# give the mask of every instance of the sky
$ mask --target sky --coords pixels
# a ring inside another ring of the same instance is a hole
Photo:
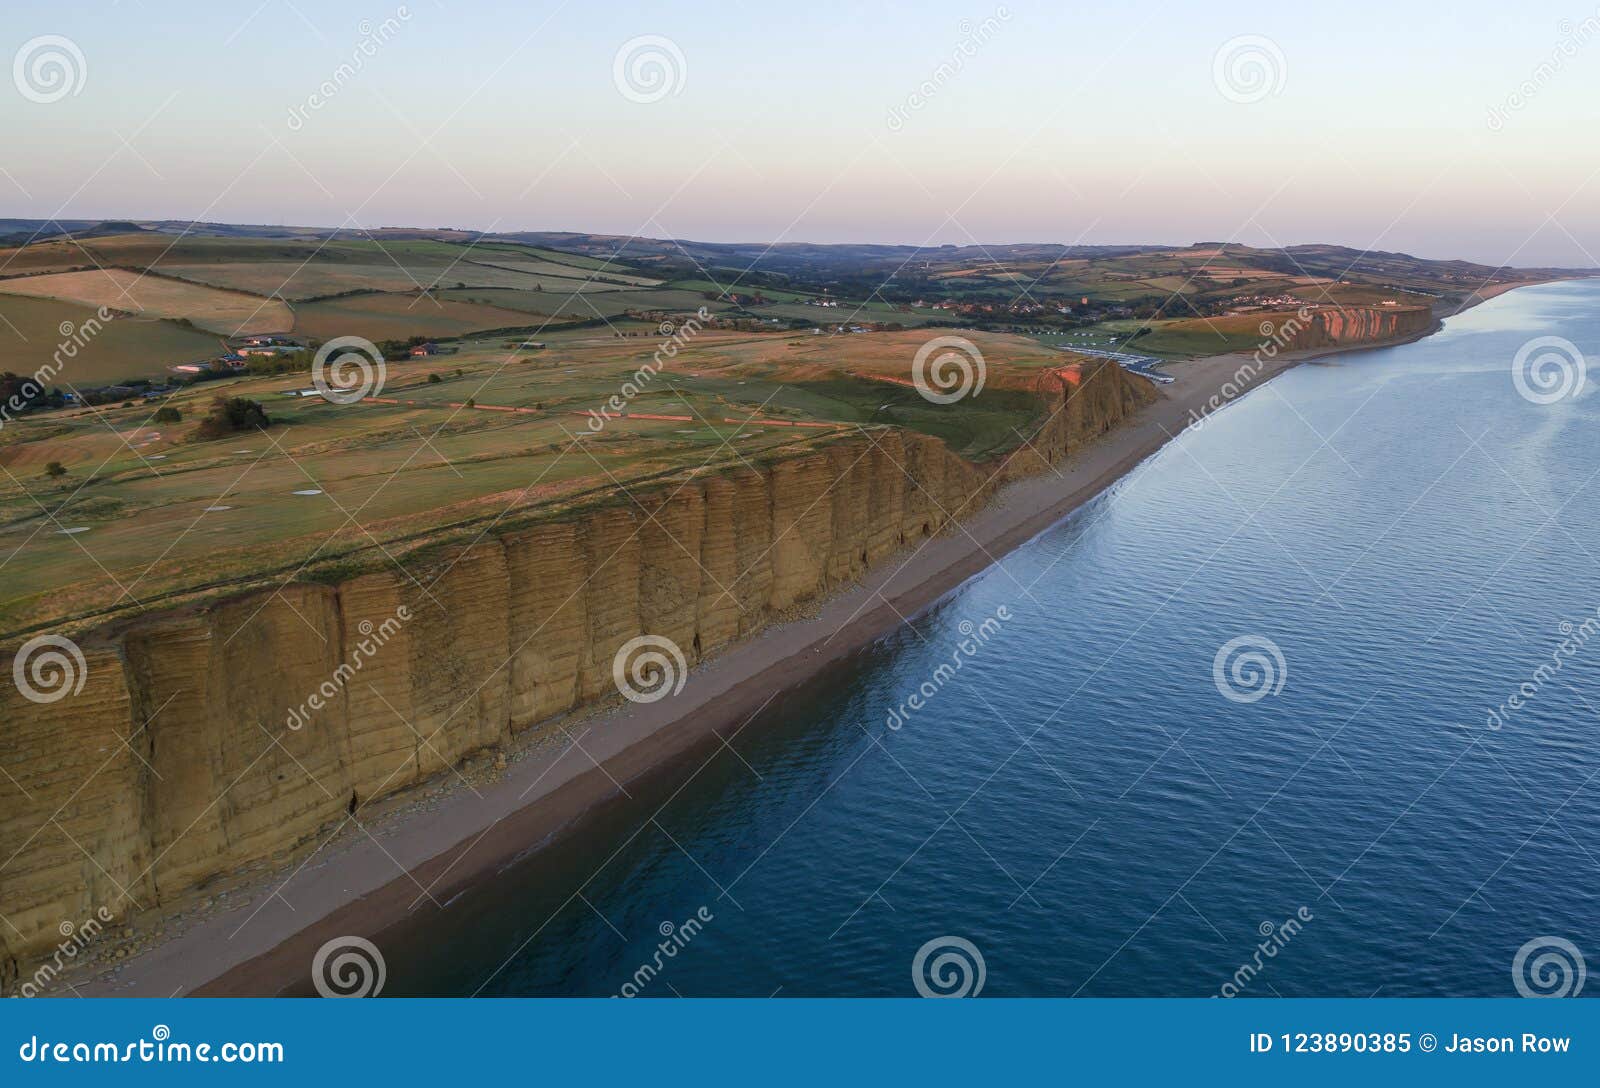
[[[515,3],[508,0],[80,0],[5,0],[0,56],[13,58],[11,83],[0,81],[0,218],[177,218],[318,226],[562,230],[732,241],[874,242],[923,244],[1240,242],[1272,246],[1320,241],[1501,265],[1600,265],[1600,1],[1288,4],[932,0],[915,3]]]

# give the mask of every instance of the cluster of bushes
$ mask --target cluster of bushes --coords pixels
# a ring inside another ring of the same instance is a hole
[[[10,412],[19,412],[44,408],[60,408],[65,402],[64,394],[58,389],[46,389],[31,376],[21,376],[8,371],[0,374],[0,404],[6,405]]]
[[[263,406],[258,402],[242,397],[218,397],[213,400],[211,411],[200,423],[194,435],[196,441],[213,440],[241,432],[264,429],[270,426],[271,422]]]
[[[255,355],[247,357],[246,368],[250,374],[259,376],[311,371],[314,360],[314,352],[309,349],[287,354]]]
[[[432,338],[421,336],[415,336],[402,340],[384,340],[377,343],[378,350],[387,358],[398,358],[408,356],[411,349],[427,343],[434,342]]]

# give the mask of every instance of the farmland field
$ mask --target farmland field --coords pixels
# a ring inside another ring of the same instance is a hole
[[[0,249],[0,369],[31,374],[53,358],[64,321],[76,328],[99,304],[140,315],[116,318],[63,367],[53,384],[67,393],[140,377],[163,378],[160,406],[179,409],[181,420],[154,424],[155,404],[124,404],[126,393],[97,397],[97,407],[44,402],[6,423],[0,445],[0,556],[15,552],[0,599],[0,630],[91,614],[119,600],[156,601],[293,567],[304,559],[365,569],[384,560],[375,542],[416,547],[501,514],[536,516],[553,503],[614,494],[618,482],[825,440],[842,429],[890,427],[936,436],[966,458],[989,459],[1015,447],[1040,413],[1040,372],[1071,360],[1070,350],[1120,349],[1174,359],[1249,349],[1261,339],[1262,306],[1292,310],[1294,297],[1369,303],[1447,299],[1508,272],[1322,247],[1270,251],[1231,245],[1074,250],[1069,247],[749,247],[599,236],[484,236],[449,230],[356,232],[261,228],[256,236],[186,224],[133,231],[116,222],[78,238]],[[300,368],[290,373],[171,372],[172,364],[218,360],[237,331],[291,332],[305,348],[336,337],[444,341],[447,355],[415,358],[391,348],[382,389],[345,407],[300,395],[311,382],[303,355],[249,363]],[[909,368],[931,325],[953,326],[982,347],[989,377],[982,396],[953,407],[929,402],[909,382]],[[273,422],[268,430],[208,442],[194,438],[215,397],[255,399]],[[660,321],[704,309],[709,316],[648,381],[639,381],[663,343]],[[587,414],[629,387],[627,411],[592,434]]]
[[[472,303],[519,312],[531,318],[522,324],[541,324],[548,320],[561,323],[592,319],[601,316],[614,317],[628,310],[664,307],[663,293],[645,299],[637,292],[610,290],[600,293],[584,293],[582,298],[559,290],[536,291],[499,288],[469,288],[446,289],[434,292],[437,298],[463,303]],[[683,308],[692,309],[686,299]]]
[[[608,275],[616,271],[628,269],[627,264],[620,265],[615,261],[594,258],[578,254],[518,245],[499,247],[509,251],[523,251],[543,259],[585,271],[601,271]]]
[[[166,274],[201,283],[293,300],[318,298],[355,290],[410,292],[423,288],[468,286],[561,292],[619,290],[617,286],[555,275],[535,275],[512,267],[493,267],[468,260],[430,264],[413,262],[403,267],[393,263],[353,263],[233,262],[198,264],[160,264]],[[539,262],[530,262],[530,267],[539,267]]]
[[[451,337],[486,329],[522,327],[539,324],[525,312],[488,305],[428,298],[418,295],[368,294],[301,304],[295,308],[295,332],[323,339],[353,335],[375,340],[405,338],[410,336]]]
[[[217,354],[220,345],[216,337],[158,319],[123,317],[104,324],[100,332],[71,359],[64,362],[55,384],[64,388],[103,384],[127,379],[160,376],[168,365],[198,361]],[[93,309],[51,299],[0,295],[0,370],[27,375],[50,363],[63,339],[62,327],[68,323],[75,329],[96,315]]]
[[[178,278],[263,295],[272,295],[291,300],[330,295],[355,290],[386,291],[411,291],[420,284],[404,270],[391,264],[359,264],[280,262],[222,262],[198,264],[161,264],[162,271]]]
[[[51,298],[95,308],[102,306],[150,317],[183,318],[204,329],[230,337],[248,333],[286,332],[294,328],[294,315],[285,303],[119,269],[108,269],[0,280],[0,293],[43,298]]]
[[[540,276],[571,280],[577,283],[590,283],[595,286],[654,286],[661,281],[635,275],[629,275],[624,267],[614,266],[586,269],[546,260],[530,260],[478,247],[465,252],[462,263],[493,267]]]
[[[1108,321],[1056,341],[1068,347],[1076,345],[1104,350],[1118,350],[1173,359],[1180,359],[1254,350],[1272,333],[1262,331],[1262,322],[1283,316],[1262,313],[1149,322],[1134,320]],[[1141,329],[1149,330],[1139,335]]]
[[[111,605],[124,588],[141,603],[220,579],[240,579],[317,554],[330,562],[357,555],[382,562],[373,540],[403,540],[589,492],[683,466],[758,457],[762,451],[811,443],[836,431],[771,425],[791,422],[903,427],[938,435],[971,457],[1012,446],[1042,405],[1026,392],[1038,367],[1058,363],[1062,356],[1020,338],[975,333],[989,360],[989,385],[976,409],[953,412],[927,402],[905,383],[921,334],[910,332],[814,338],[704,330],[599,434],[590,433],[586,412],[603,404],[653,356],[657,338],[620,340],[603,328],[554,335],[543,352],[507,352],[501,342],[467,345],[454,357],[391,360],[383,390],[356,405],[285,395],[306,385],[304,374],[224,379],[188,387],[164,402],[182,412],[181,422],[156,425],[151,405],[32,413],[7,426],[0,461],[0,555],[15,553],[0,601],[0,629],[12,629],[49,615],[82,614]],[[196,423],[216,395],[256,398],[273,420],[268,432],[195,442]],[[42,472],[47,460],[61,460],[69,475],[52,482]],[[344,511],[361,509],[360,528],[348,525]],[[104,564],[122,586],[111,585],[94,564]]]

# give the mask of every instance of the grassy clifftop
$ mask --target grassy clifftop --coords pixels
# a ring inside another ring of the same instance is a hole
[[[679,460],[653,480],[486,523],[417,551],[391,550],[370,567],[311,582],[300,576],[76,632],[82,684],[61,699],[38,701],[7,684],[0,692],[0,762],[24,791],[0,811],[0,855],[10,856],[4,891],[9,930],[0,934],[0,981],[8,983],[59,939],[58,924],[106,908],[119,920],[141,911],[156,919],[193,902],[207,883],[254,865],[287,861],[371,800],[405,790],[478,752],[503,748],[552,717],[616,697],[615,661],[625,645],[643,637],[671,642],[689,665],[836,589],[981,507],[1007,478],[1047,470],[1120,424],[1153,396],[1148,384],[1109,363],[1088,363],[1072,372],[1009,376],[1032,383],[1035,412],[1027,456],[970,462],[936,437],[895,427],[825,429],[788,447],[771,446],[716,464]],[[254,544],[256,557],[285,551]]]

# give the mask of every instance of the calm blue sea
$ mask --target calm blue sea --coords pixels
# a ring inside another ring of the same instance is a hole
[[[1527,986],[1577,984],[1573,950],[1600,955],[1600,635],[1581,645],[1600,604],[1600,369],[1579,394],[1541,405],[1517,392],[1512,361],[1530,339],[1559,336],[1600,362],[1600,282],[1524,288],[1465,313],[1427,341],[1296,368],[1184,435],[1116,487],[845,667],[781,698],[676,794],[647,790],[457,901],[424,932],[387,945],[388,994],[583,995],[896,995],[978,988],[987,995],[1515,995],[1518,952]],[[923,706],[887,719],[921,689]]]

